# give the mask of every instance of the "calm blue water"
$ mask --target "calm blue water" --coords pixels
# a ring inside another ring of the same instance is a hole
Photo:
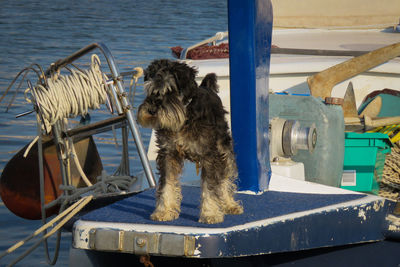
[[[113,0],[47,1],[19,0],[17,1],[0,1],[0,93],[2,94],[16,74],[23,68],[35,62],[46,68],[53,62],[93,42],[103,42],[110,48],[121,71],[127,71],[136,66],[146,67],[154,58],[171,58],[169,47],[178,45],[187,46],[227,29],[227,0],[204,0],[198,1],[176,0]],[[31,109],[31,105],[25,102],[23,94],[19,93],[14,105],[8,113],[4,113],[5,107],[11,98],[11,93],[0,105],[0,174],[9,159],[36,135],[36,122],[32,114],[16,120],[15,115]],[[40,226],[40,222],[21,219],[14,215],[5,208],[4,204],[0,201],[0,253],[18,241],[26,237]],[[105,154],[103,163],[107,171],[112,172],[119,162],[119,153],[114,143],[112,134],[106,134],[94,139],[102,156]],[[39,247],[29,256],[16,266],[46,266],[43,249]],[[62,249],[56,266],[68,266],[68,249],[70,245],[71,237],[69,233],[63,233]],[[13,254],[0,260],[0,266],[7,265],[28,247],[24,246]],[[136,154],[131,152],[133,172],[140,170]],[[139,86],[134,105],[137,106],[143,98],[142,86]],[[149,131],[141,129],[146,146],[149,140]],[[106,115],[106,111],[94,113],[95,119]],[[54,247],[54,240],[50,240],[50,247]],[[37,80],[30,76],[33,83]]]

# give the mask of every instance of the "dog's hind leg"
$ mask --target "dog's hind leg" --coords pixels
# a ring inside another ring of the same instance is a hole
[[[238,173],[235,158],[232,147],[231,143],[231,139],[225,139],[224,142],[217,142],[217,148],[219,153],[218,157],[220,166],[219,170],[220,184],[216,189],[218,193],[221,208],[225,214],[239,214],[243,213],[243,208],[240,201],[235,201],[234,197],[237,187],[234,180],[238,177]]]
[[[219,193],[220,204],[225,214],[235,214],[235,215],[244,213],[243,212],[243,208],[239,201],[235,201],[234,196],[236,186],[232,180],[230,179],[224,179],[221,183],[219,190],[218,189]]]
[[[178,218],[179,217],[181,201],[182,199],[181,188],[179,179],[182,171],[183,165],[183,160],[177,155],[173,156],[168,154],[160,154],[157,158],[157,162],[160,173],[160,178],[157,189],[156,198],[156,207],[154,211],[151,215],[151,219],[157,221],[170,221]]]
[[[228,148],[223,155],[222,160],[225,167],[225,171],[220,175],[225,175],[220,183],[220,185],[217,190],[219,191],[218,195],[220,199],[220,204],[222,207],[225,214],[243,214],[243,208],[239,201],[235,201],[234,197],[237,187],[234,181],[237,176],[237,168],[233,153]]]
[[[203,223],[212,224],[223,222],[224,218],[224,212],[221,207],[219,198],[218,194],[219,192],[218,187],[220,186],[220,182],[218,178],[218,167],[214,161],[206,161],[201,163],[202,167],[201,179],[202,185],[201,201],[200,214],[199,222]]]
[[[219,203],[218,198],[215,193],[214,190],[210,190],[210,186],[207,180],[202,179],[202,189],[201,200],[200,215],[199,222],[203,223],[212,224],[219,223],[224,221],[224,213],[221,209]]]

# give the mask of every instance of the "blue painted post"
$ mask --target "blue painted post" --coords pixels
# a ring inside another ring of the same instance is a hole
[[[268,130],[269,126],[268,111],[269,72],[273,14],[270,0],[228,0],[228,16],[230,59],[230,83],[232,130],[239,174],[238,190],[247,190],[258,192],[267,190],[271,174],[269,160],[269,145]]]

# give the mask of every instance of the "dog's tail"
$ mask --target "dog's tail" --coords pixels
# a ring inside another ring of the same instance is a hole
[[[217,83],[217,77],[215,73],[208,73],[203,79],[201,83],[200,87],[205,87],[203,88],[211,89],[213,92],[218,93],[219,91],[219,87]]]

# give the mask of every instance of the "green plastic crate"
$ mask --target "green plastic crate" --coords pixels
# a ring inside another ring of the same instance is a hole
[[[357,191],[378,194],[379,190],[379,182],[381,181],[386,155],[391,152],[391,148],[393,145],[389,139],[388,135],[380,133],[357,133],[349,132],[345,134],[345,150],[342,183],[342,188]]]

